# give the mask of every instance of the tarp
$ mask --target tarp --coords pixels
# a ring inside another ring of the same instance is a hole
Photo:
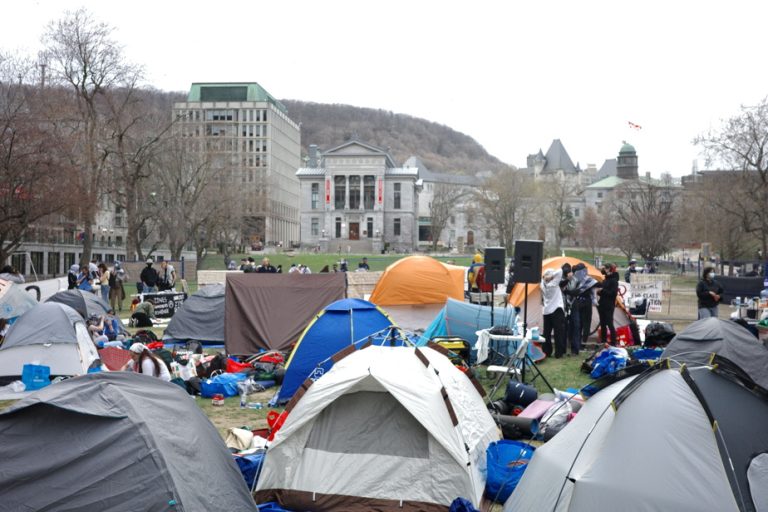
[[[345,297],[345,272],[316,274],[297,274],[233,273],[227,275],[225,306],[225,344],[228,353],[245,355],[255,353],[262,349],[271,350],[286,350],[293,344],[316,314],[329,304]]]
[[[768,484],[768,474],[748,484],[749,469],[755,467],[756,454],[768,452],[768,402],[731,378],[705,367],[664,369],[657,367],[631,380],[626,379],[612,385],[590,398],[571,422],[550,441],[538,448],[520,483],[504,507],[504,512],[551,511],[590,512],[598,510],[621,510],[629,512],[654,510],[697,511],[703,510],[748,511],[764,510],[765,503],[754,500]]]
[[[757,340],[747,329],[732,321],[715,318],[707,318],[693,322],[675,336],[664,351],[661,357],[672,359],[678,362],[690,365],[703,364],[709,364],[712,354],[717,354],[735,363],[750,376],[750,378],[762,387],[768,389],[768,348]]]
[[[491,324],[491,307],[467,303],[449,298],[442,310],[425,331],[422,338],[428,341],[435,336],[457,336],[467,341],[473,346],[477,340],[477,331],[495,326],[506,327],[513,331],[515,327],[517,317],[514,308],[494,308],[494,322]]]
[[[278,403],[287,402],[320,362],[330,357],[353,343],[390,326],[394,323],[381,308],[369,302],[359,299],[343,299],[329,305],[315,317],[302,334],[287,362],[283,383],[278,395]]]
[[[438,304],[443,305],[448,298],[463,300],[464,296],[466,267],[446,264],[427,256],[410,256],[401,259],[389,265],[377,283],[369,300],[375,304],[382,306],[422,304]]]
[[[11,319],[20,316],[34,307],[37,303],[34,297],[22,287],[10,281],[0,279],[0,318]]]
[[[220,343],[224,342],[225,318],[225,284],[211,284],[202,287],[186,299],[171,319],[164,333],[164,339],[185,340],[194,340],[204,342],[215,342]]]
[[[0,376],[21,375],[23,364],[32,363],[51,367],[51,375],[77,375],[85,373],[91,364],[98,359],[97,351],[89,335],[83,319],[75,310],[63,304],[46,302],[39,304],[19,318],[10,328],[0,349]]]
[[[498,430],[481,397],[467,375],[461,372],[443,355],[428,347],[394,347],[373,345],[354,351],[337,362],[332,369],[289,404],[287,419],[270,446],[257,487],[256,496],[259,501],[280,501],[283,506],[296,510],[314,510],[445,511],[457,496],[468,498],[477,507],[481,501],[485,480],[485,451],[488,445],[499,437]]]
[[[92,316],[100,316],[106,314],[110,307],[101,297],[93,293],[77,289],[74,289],[57,292],[45,301],[50,302],[65,304],[79,313],[83,319],[87,319]]]
[[[6,510],[65,510],[70,512],[150,510],[154,511],[203,510],[255,511],[256,508],[238,468],[215,428],[200,409],[179,386],[151,377],[130,372],[92,374],[51,385],[16,403],[0,414],[0,459],[4,468],[0,472],[0,502]]]

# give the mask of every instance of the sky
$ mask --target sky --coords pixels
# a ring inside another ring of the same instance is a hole
[[[477,140],[489,153],[509,164],[524,168],[528,154],[547,150],[553,139],[560,139],[575,163],[601,165],[606,158],[615,158],[624,140],[637,148],[641,173],[688,175],[696,158],[700,169],[708,168],[692,139],[738,114],[741,105],[754,105],[768,95],[768,66],[763,65],[765,47],[762,21],[768,18],[768,2],[752,1],[559,1],[356,0],[146,1],[4,0],[0,20],[0,50],[37,55],[46,24],[66,11],[84,7],[97,19],[114,27],[113,38],[123,45],[127,59],[144,67],[147,84],[165,90],[188,91],[191,82],[258,82],[277,98],[383,109],[442,123]]]

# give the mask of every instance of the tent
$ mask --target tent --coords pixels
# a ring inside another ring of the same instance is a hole
[[[4,462],[0,475],[0,501],[6,510],[127,511],[146,510],[160,511],[205,510],[255,511],[256,507],[243,478],[217,431],[199,408],[180,387],[149,376],[126,372],[92,374],[64,381],[47,387],[14,404],[0,414],[0,459]]]
[[[304,331],[288,359],[283,383],[277,398],[279,403],[287,402],[311,373],[318,363],[326,359],[355,342],[390,326],[393,322],[381,308],[367,301],[359,299],[342,299],[331,304],[320,312]]]
[[[10,281],[0,279],[0,317],[8,320],[16,318],[33,308],[37,303],[34,297],[27,292],[24,288]]]
[[[732,361],[748,374],[751,379],[761,386],[768,389],[768,348],[757,340],[747,329],[732,321],[722,320],[715,318],[706,318],[692,323],[675,336],[663,352],[662,358],[667,358],[690,365],[703,364],[709,364],[712,354],[717,354]]]
[[[538,283],[528,284],[527,318],[529,326],[543,326],[541,291]],[[560,269],[565,263],[569,263],[572,267],[579,263],[585,264],[589,275],[598,281],[605,279],[597,268],[581,260],[570,257],[555,257],[546,259],[542,263],[542,272],[547,269]],[[508,298],[508,304],[525,310],[525,283],[516,283],[513,288]],[[627,310],[617,300],[617,306],[614,312],[614,325],[617,329],[629,325],[632,319]],[[599,317],[596,307],[593,308],[591,331],[595,331],[599,324]],[[640,340],[635,340],[635,344],[639,344]],[[523,316],[524,310],[519,315]]]
[[[255,495],[257,502],[278,501],[286,508],[307,511],[330,510],[425,511],[445,511],[456,497],[462,496],[478,506],[485,486],[485,454],[488,444],[499,438],[497,428],[473,382],[442,354],[431,347],[396,347],[372,345],[350,353],[336,362],[331,371],[295,395],[286,409],[289,415],[269,447]]]
[[[389,265],[378,281],[369,299],[372,303],[385,307],[390,315],[401,327],[411,330],[425,329],[442,308],[449,297],[461,301],[464,297],[466,267],[446,264],[427,256],[408,256]]]
[[[287,350],[298,338],[315,315],[330,303],[345,297],[345,273],[304,274],[230,273],[227,277],[225,300],[225,345],[228,353],[244,355],[256,353],[263,349],[270,350]]]
[[[202,342],[224,343],[225,293],[225,284],[210,284],[202,287],[187,298],[171,319],[164,333],[164,339],[183,340],[194,340]]]
[[[76,289],[61,291],[56,293],[46,300],[46,302],[64,304],[72,308],[80,314],[86,320],[92,316],[100,316],[106,314],[110,307],[101,297],[93,293]]]
[[[50,367],[50,375],[78,375],[86,373],[88,369],[98,358],[98,354],[85,325],[83,318],[73,309],[66,305],[54,302],[39,304],[19,318],[10,328],[0,349],[0,376],[21,376],[24,364],[33,363]]]
[[[724,361],[720,367],[686,367],[667,369],[667,365],[658,365],[638,376],[619,381],[591,397],[572,421],[551,440],[539,448],[516,489],[504,506],[504,512],[621,510],[629,512],[654,510],[685,511],[763,511],[768,504],[768,403],[764,390],[750,391],[731,364]]]
[[[445,305],[421,336],[422,341],[426,342],[437,336],[456,336],[468,341],[473,348],[477,340],[476,332],[482,329],[487,329],[493,326],[504,327],[514,330],[517,320],[517,316],[514,308],[494,308],[494,323],[491,323],[491,307],[462,302],[449,298]],[[529,344],[528,352],[534,362],[543,359],[544,353],[534,344]]]

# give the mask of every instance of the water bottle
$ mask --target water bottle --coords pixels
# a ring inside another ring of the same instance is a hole
[[[241,394],[240,397],[240,408],[245,408],[246,406],[246,399],[245,394]]]

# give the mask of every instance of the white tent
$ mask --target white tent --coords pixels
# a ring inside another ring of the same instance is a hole
[[[50,302],[39,304],[21,316],[10,328],[0,349],[0,376],[18,376],[22,374],[24,364],[32,363],[51,367],[51,375],[78,375],[85,374],[92,363],[98,359],[98,353],[90,337],[83,319],[75,310],[64,304]]]
[[[336,363],[330,372],[296,394],[287,409],[288,417],[269,448],[257,487],[256,503],[277,500],[286,508],[302,510],[445,510],[456,497],[465,497],[479,507],[485,484],[485,457],[488,444],[499,438],[498,430],[473,382],[442,354],[432,348],[370,346],[353,352]]]

